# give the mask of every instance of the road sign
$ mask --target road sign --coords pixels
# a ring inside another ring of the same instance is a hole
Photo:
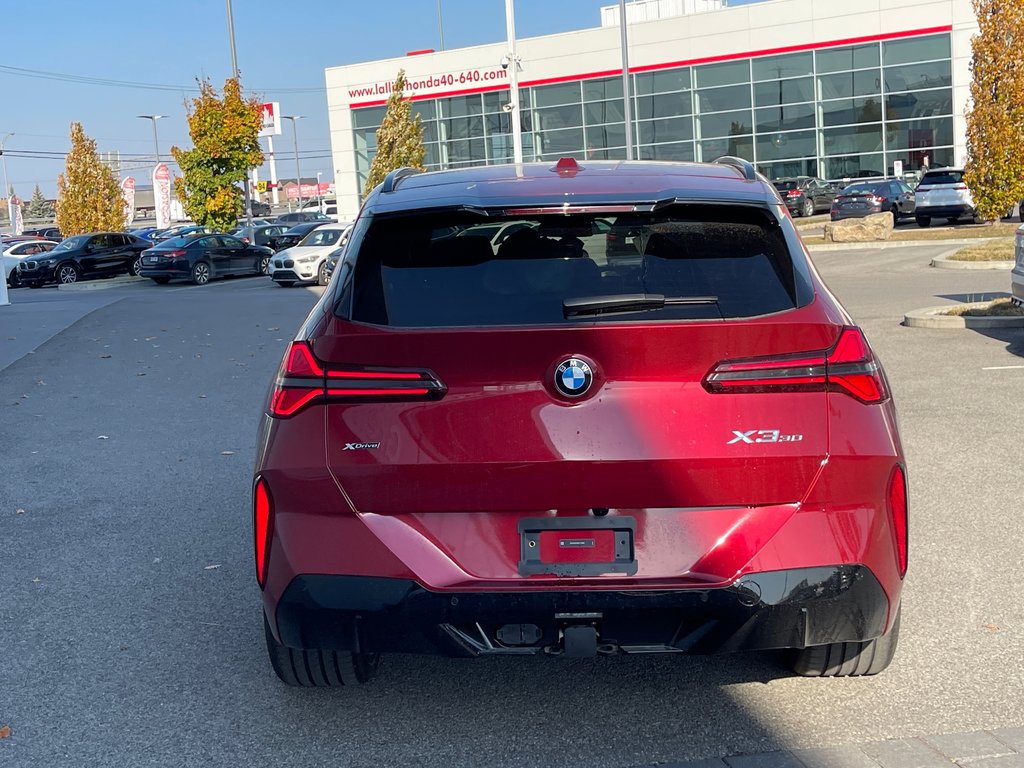
[[[258,135],[260,137],[268,137],[282,134],[280,110],[278,101],[277,102],[265,103],[261,105],[262,121],[262,127]]]

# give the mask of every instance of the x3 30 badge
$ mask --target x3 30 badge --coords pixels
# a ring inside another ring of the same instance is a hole
[[[774,429],[754,429],[756,430],[742,431],[732,430],[734,437],[726,443],[729,445],[739,443],[746,443],[750,444],[757,443],[797,442],[803,440],[803,434],[782,434],[780,430]]]

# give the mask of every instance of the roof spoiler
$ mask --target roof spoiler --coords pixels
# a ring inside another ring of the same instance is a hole
[[[394,191],[401,180],[411,175],[417,174],[423,172],[418,169],[411,167],[401,167],[388,173],[382,183],[381,193],[389,193]]]
[[[749,181],[756,181],[756,171],[753,165],[747,160],[733,156],[721,156],[712,161],[713,163],[731,166],[740,172],[743,178]]]

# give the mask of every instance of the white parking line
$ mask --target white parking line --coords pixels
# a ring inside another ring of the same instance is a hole
[[[1016,365],[1012,366],[1003,366],[987,367],[983,367],[982,370],[1007,370],[1024,369],[1024,365]]]

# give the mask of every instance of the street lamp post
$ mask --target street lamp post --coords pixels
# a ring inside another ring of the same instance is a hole
[[[6,140],[15,134],[12,132],[4,135],[0,142],[0,160],[2,160],[4,183],[4,195],[7,199],[8,203],[8,214],[13,233],[13,224],[12,207],[10,203],[10,189],[8,181],[6,163],[6,155],[3,154],[3,148]],[[0,306],[4,306],[10,304],[7,288],[6,280],[3,273],[5,271],[0,267]],[[0,246],[0,252],[4,248]]]
[[[167,116],[164,115],[138,115],[137,117],[141,119],[148,119],[152,121],[154,145],[154,156],[155,158],[154,165],[159,164],[160,160],[159,145],[157,131],[156,121]]]
[[[296,181],[298,194],[297,197],[297,208],[301,208],[302,199],[301,190],[301,176],[296,121],[304,118],[306,116],[298,115],[282,115],[282,119],[290,120],[292,122],[295,160],[296,168]]]
[[[238,67],[236,51],[233,17],[232,0],[226,0],[227,27],[228,27],[230,49],[233,77],[240,83],[240,72]],[[252,204],[252,195],[250,189],[250,183],[248,171],[247,170],[244,179],[245,211],[247,227],[253,227]]]

